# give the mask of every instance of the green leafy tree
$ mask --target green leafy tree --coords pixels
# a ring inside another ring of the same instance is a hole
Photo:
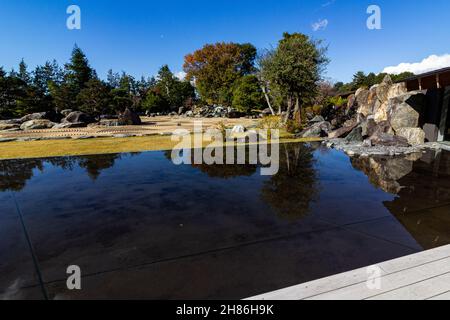
[[[287,122],[291,115],[293,103],[295,103],[294,114],[297,123],[301,125],[302,121],[302,104],[313,99],[317,92],[317,83],[321,80],[321,76],[325,66],[328,62],[326,55],[326,48],[321,46],[321,42],[312,40],[307,36],[303,34],[297,33],[292,34],[284,33],[283,38],[279,43],[278,47],[269,58],[262,63],[263,73],[268,80],[279,87],[287,103],[287,112],[284,121]]]
[[[169,110],[170,106],[168,102],[164,97],[164,96],[159,93],[158,90],[153,90],[149,92],[148,92],[145,98],[142,103],[142,107],[143,109],[152,113],[163,112]]]
[[[19,71],[18,76],[22,81],[28,85],[31,83],[31,76],[29,72],[28,73],[28,68],[24,60],[22,59],[19,65]]]
[[[200,95],[203,100],[210,104],[221,104],[230,106],[232,102],[232,93],[235,81],[248,74],[254,71],[254,66],[256,55],[256,49],[250,44],[222,43],[208,44],[201,49],[189,54],[185,57],[184,70],[187,74],[186,80],[190,81],[193,80]]]
[[[83,51],[79,47],[75,45],[74,49],[73,49],[71,58],[69,63],[65,65],[66,73],[65,78],[65,82],[70,86],[71,86],[75,96],[83,89],[85,88],[87,83],[92,79],[96,77],[96,73],[90,66],[87,58]]]
[[[107,85],[98,79],[91,79],[85,84],[85,88],[81,90],[77,97],[77,103],[79,107],[79,110],[87,113],[93,115],[97,115],[109,113],[114,113],[113,107],[111,101],[110,91]]]
[[[263,105],[263,101],[264,97],[260,85],[259,81],[257,77],[253,75],[247,75],[236,81],[235,87],[233,93],[233,107],[241,112],[248,113],[253,109],[261,109]]]

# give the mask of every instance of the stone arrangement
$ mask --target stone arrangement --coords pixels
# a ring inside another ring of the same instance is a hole
[[[425,141],[425,132],[420,126],[420,116],[426,105],[426,97],[424,91],[416,91],[408,92],[405,83],[393,83],[390,77],[386,76],[381,84],[374,85],[370,88],[361,88],[348,98],[348,104],[343,115],[352,115],[342,119],[336,119],[336,115],[326,118],[319,116],[312,119],[308,128],[300,133],[300,137],[323,137],[333,140],[333,144],[350,144],[354,147],[383,147],[398,148],[405,148],[423,145]],[[344,139],[340,141],[335,139]]]
[[[58,129],[78,128],[87,127],[93,125],[109,126],[130,125],[141,125],[141,120],[138,114],[127,108],[117,116],[100,117],[99,119],[80,111],[64,110],[60,112],[52,111],[29,114],[19,119],[5,120],[0,120],[0,130],[11,131],[49,129],[51,128]]]

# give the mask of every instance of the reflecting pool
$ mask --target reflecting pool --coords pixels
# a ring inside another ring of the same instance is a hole
[[[240,299],[421,251],[450,243],[450,152],[430,152],[395,158],[351,158],[340,152],[312,144],[281,144],[280,149],[280,170],[275,176],[260,176],[258,165],[174,165],[170,159],[170,152],[154,152],[0,161],[0,298],[75,299],[81,298],[204,299]],[[66,285],[66,268],[71,265],[80,266],[82,274],[82,290],[69,291]]]

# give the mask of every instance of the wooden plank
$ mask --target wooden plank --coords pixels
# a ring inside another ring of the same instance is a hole
[[[430,300],[450,300],[450,291],[449,291],[447,292],[446,292],[437,296],[435,296],[431,298],[427,299]]]
[[[380,277],[380,289],[369,289],[366,282],[360,283],[347,287],[342,288],[326,293],[309,298],[307,300],[360,300],[365,299],[404,287],[408,285],[422,281],[450,272],[450,258],[447,258],[435,261],[390,274]]]
[[[449,291],[450,289],[450,272],[442,275],[409,285],[405,287],[401,288],[376,296],[369,298],[369,300],[425,300],[431,298]]]
[[[407,256],[384,262],[379,264],[379,265],[387,274],[396,272],[423,264],[442,259],[450,256],[450,245],[448,245],[421,252]]]
[[[381,263],[377,265],[380,268],[381,286],[380,290],[368,290],[367,283],[369,276],[369,267],[362,268],[340,274],[290,287],[249,298],[247,300],[288,300],[313,299],[363,299],[397,289],[419,281],[423,281],[434,276],[439,276],[446,272],[450,272],[450,245],[448,245]]]
[[[450,288],[450,272],[442,275],[423,281],[415,283],[405,287],[399,289],[384,293],[378,296],[372,297],[367,300],[425,300],[430,298],[441,294],[447,292]]]
[[[299,300],[331,291],[344,287],[351,286],[351,285],[367,281],[368,277],[367,267],[355,270],[309,282],[294,286],[264,294],[249,298],[246,300]],[[381,269],[382,276],[384,273]]]

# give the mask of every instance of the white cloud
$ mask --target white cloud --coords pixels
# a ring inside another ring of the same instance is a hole
[[[445,54],[440,56],[436,55],[432,55],[424,59],[420,62],[414,63],[400,63],[399,65],[395,66],[386,67],[383,71],[384,73],[397,74],[404,72],[411,72],[415,74],[419,74],[427,72],[446,67],[450,67],[450,54]]]
[[[175,73],[175,77],[176,77],[181,80],[184,80],[187,74],[183,71],[182,71]]]
[[[320,20],[312,24],[312,29],[313,31],[317,31],[326,29],[329,23],[327,19],[322,19],[324,20]]]
[[[324,8],[329,6],[333,4],[334,4],[335,0],[331,0],[327,2],[322,4],[321,7]]]

